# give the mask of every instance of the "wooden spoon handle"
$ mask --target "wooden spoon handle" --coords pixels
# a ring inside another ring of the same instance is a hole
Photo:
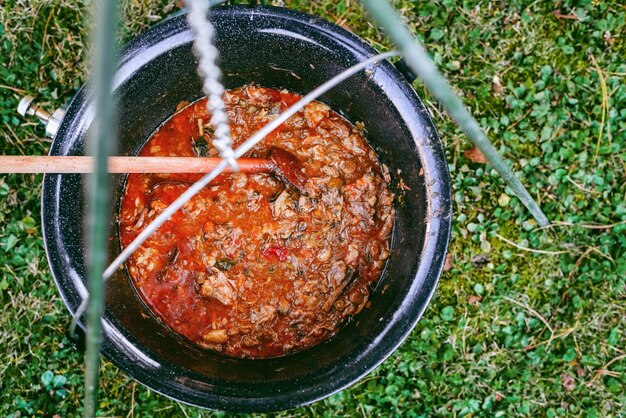
[[[218,158],[181,157],[109,157],[109,173],[206,173],[213,169],[222,160]],[[59,174],[72,173],[93,173],[93,158],[88,156],[0,156],[0,173],[55,173]],[[270,173],[277,167],[270,159],[250,158],[240,158],[237,162],[241,172],[254,173]],[[232,172],[229,166],[223,172]]]

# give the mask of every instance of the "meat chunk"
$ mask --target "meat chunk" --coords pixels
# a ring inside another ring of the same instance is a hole
[[[339,121],[334,120],[330,119],[325,119],[319,126],[323,129],[318,129],[318,131],[321,131],[323,135],[327,136],[331,136],[342,139],[345,138],[349,138],[350,134],[350,131],[348,127]],[[360,148],[360,143],[354,148]]]
[[[206,333],[202,337],[203,341],[207,343],[220,344],[226,343],[228,339],[227,331],[224,329],[219,329],[217,330],[212,330]]]
[[[212,274],[208,275],[201,275],[203,281],[200,287],[200,295],[206,298],[214,299],[225,305],[232,305],[237,295],[237,292],[234,286],[229,280],[225,273],[216,268],[212,268]]]
[[[273,203],[272,206],[272,210],[274,217],[278,218],[282,216],[283,212],[289,207],[290,203],[290,196],[288,190],[283,190]]]
[[[353,242],[351,242],[348,247],[347,255],[345,260],[347,264],[353,266],[357,264],[359,254],[358,249],[357,243]]]
[[[316,208],[316,204],[313,199],[307,197],[303,195],[301,195],[297,202],[297,203],[296,207],[298,212],[302,214],[305,214],[310,212]]]
[[[276,317],[276,310],[273,306],[269,305],[263,305],[257,310],[252,310],[250,316],[250,320],[252,323],[257,325],[273,321]]]
[[[247,197],[247,201],[246,206],[247,204],[248,211],[253,213],[258,211],[261,207],[261,203],[262,198],[261,194],[254,190],[252,190],[248,193]]]
[[[339,286],[344,280],[346,276],[347,267],[345,261],[340,260],[332,264],[327,276],[330,286],[335,287]]]
[[[282,298],[281,298],[278,304],[278,313],[282,314],[280,315],[285,315],[289,312],[290,308],[291,307],[289,302],[284,297]]]
[[[330,108],[326,105],[319,102],[313,102],[304,107],[304,115],[308,126],[313,128],[317,126],[322,120],[328,117]]]
[[[245,87],[250,104],[257,106],[261,106],[266,105],[270,101],[271,97],[267,89],[253,85],[249,85]]]
[[[149,218],[153,218],[160,214],[168,205],[166,203],[161,200],[157,199],[154,199],[150,201],[148,205],[149,209],[148,214],[147,214]]]
[[[242,245],[242,241],[241,237],[243,232],[241,228],[230,228],[227,236],[217,243],[217,246],[222,249],[225,254],[231,257],[237,252]]]
[[[347,286],[355,276],[355,270],[349,269],[344,261],[340,260],[332,264],[327,276],[330,285],[332,289],[328,297],[322,306],[323,311],[328,312],[332,307]]]
[[[244,173],[233,173],[235,174],[231,174],[231,181],[232,179],[231,187],[231,191],[235,192],[244,188],[247,182],[247,175]]]
[[[312,324],[315,319],[315,314],[312,312],[298,308],[298,309],[293,310],[289,313],[290,323],[291,326],[295,326],[301,324]]]
[[[331,258],[332,254],[331,250],[327,248],[321,249],[317,256],[317,259],[322,262],[326,262],[327,261]]]
[[[349,203],[348,208],[360,225],[363,230],[368,230],[370,226],[374,224],[375,205],[377,200],[376,190],[378,182],[371,172],[363,176],[354,183],[346,186],[345,191],[346,199]]]

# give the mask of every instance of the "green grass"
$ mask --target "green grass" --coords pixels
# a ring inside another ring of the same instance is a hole
[[[432,114],[446,148],[453,184],[454,214],[450,269],[443,274],[436,296],[411,336],[382,366],[353,387],[315,405],[279,414],[283,416],[570,416],[626,416],[626,22],[626,8],[618,1],[505,2],[400,0],[395,4],[493,140],[556,226],[540,230],[490,167],[465,158],[468,142],[417,81],[414,85]],[[7,175],[0,177],[0,327],[0,416],[79,416],[83,394],[83,358],[64,338],[70,319],[56,291],[45,260],[39,216],[41,176]],[[45,154],[49,146],[39,125],[16,115],[15,108],[21,93],[35,94],[50,108],[63,104],[86,79],[87,55],[86,1],[6,0],[0,10],[0,154]],[[102,367],[98,413],[103,416],[222,416],[182,405],[151,392],[105,361]],[[320,15],[353,31],[383,50],[389,43],[362,12],[356,1],[292,0],[285,5]],[[142,0],[125,2],[122,33],[125,40],[176,10],[175,1]]]

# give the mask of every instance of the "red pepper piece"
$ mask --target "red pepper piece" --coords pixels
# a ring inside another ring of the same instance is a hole
[[[276,259],[282,262],[287,260],[288,253],[288,249],[284,247],[280,246],[270,246],[261,253],[267,260]]]

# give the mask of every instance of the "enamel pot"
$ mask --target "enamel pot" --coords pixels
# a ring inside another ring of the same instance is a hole
[[[449,173],[441,142],[427,111],[406,78],[394,65],[385,61],[369,70],[357,74],[319,98],[352,122],[363,122],[367,139],[391,173],[396,219],[392,237],[392,249],[377,289],[371,294],[371,303],[334,337],[312,348],[288,356],[257,360],[229,358],[197,347],[174,333],[156,318],[140,298],[125,270],[120,270],[107,282],[102,353],[134,379],[166,396],[200,407],[241,412],[282,410],[310,403],[331,395],[356,382],[385,360],[407,337],[426,308],[440,278],[449,241],[451,210]],[[258,8],[236,6],[213,9],[210,18],[215,26],[224,86],[232,88],[253,82],[264,87],[284,88],[303,95],[346,68],[376,54],[375,50],[358,37],[320,18],[280,8]],[[179,101],[193,101],[202,96],[192,44],[193,36],[182,14],[155,26],[129,43],[123,50],[113,84],[119,105],[119,156],[136,154],[153,131],[174,112]],[[60,294],[72,314],[85,296],[86,180],[83,175],[47,175],[44,179],[42,209],[45,243],[50,266]],[[50,155],[82,155],[85,150],[86,134],[94,115],[93,94],[87,84],[71,102],[52,145]],[[116,175],[111,192],[112,212],[117,212],[125,178]],[[110,261],[120,250],[116,222],[111,228]]]

